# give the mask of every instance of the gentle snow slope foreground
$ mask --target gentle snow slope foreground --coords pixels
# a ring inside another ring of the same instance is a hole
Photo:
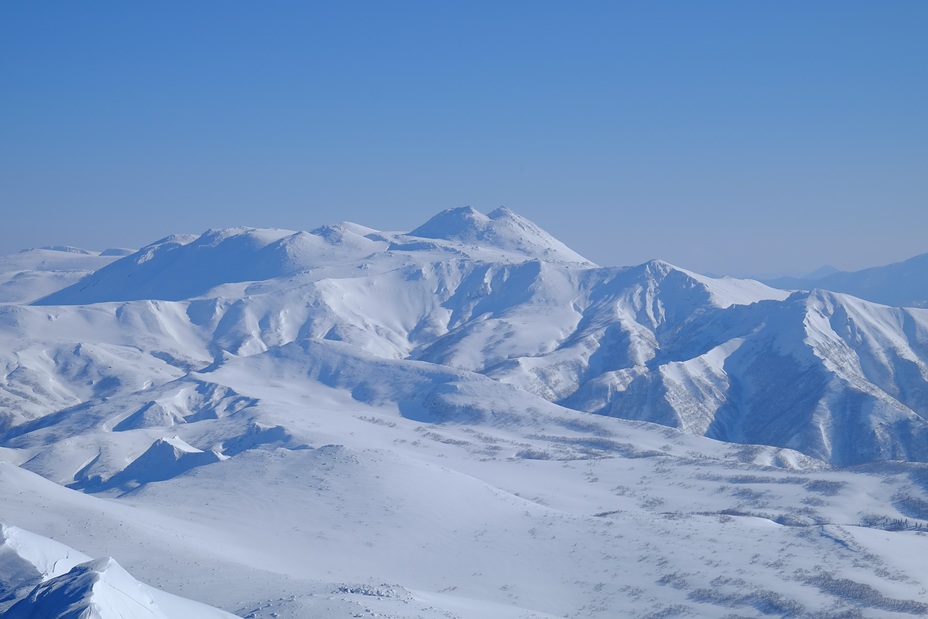
[[[657,261],[629,268],[598,268],[510,210],[453,209],[405,235],[345,224],[305,232],[235,229],[164,238],[30,304],[0,304],[0,518],[99,557],[111,557],[153,587],[250,617],[425,617],[914,616],[928,612],[921,559],[928,550],[928,470],[926,444],[928,313],[882,306],[824,291],[791,294],[751,281],[709,278]],[[64,593],[131,579],[115,563],[83,561],[69,579],[2,587],[6,609],[71,599]],[[168,617],[172,611],[158,594],[143,588]]]

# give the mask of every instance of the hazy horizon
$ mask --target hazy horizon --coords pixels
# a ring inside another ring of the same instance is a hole
[[[700,272],[754,276],[803,275],[828,264],[844,271],[882,265],[928,252],[928,120],[922,106],[928,98],[928,4],[914,2],[646,4],[470,3],[458,6],[421,3],[331,5],[163,2],[155,5],[49,2],[0,5],[0,71],[5,91],[0,100],[0,255],[42,245],[70,245],[92,249],[140,246],[172,233],[236,226],[306,229],[345,220],[380,229],[410,230],[441,210],[468,205],[486,213],[502,204],[537,223],[578,252],[601,265],[627,265],[657,258]]]

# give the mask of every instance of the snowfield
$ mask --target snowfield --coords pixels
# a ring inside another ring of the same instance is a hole
[[[658,261],[626,268],[597,267],[521,216],[503,208],[486,215],[467,208],[446,211],[409,233],[383,232],[348,223],[307,231],[228,229],[168,237],[132,253],[42,249],[0,259],[0,563],[0,614],[5,617],[425,617],[908,617],[928,614],[928,581],[922,559],[928,552],[928,309],[888,307],[830,291],[788,292],[748,280],[710,278]]]

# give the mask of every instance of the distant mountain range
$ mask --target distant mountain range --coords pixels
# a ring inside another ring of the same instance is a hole
[[[829,267],[821,269],[803,278],[783,278],[764,280],[766,284],[777,288],[795,290],[810,290],[815,288],[844,293],[873,302],[896,307],[928,307],[928,253],[916,256],[904,261],[884,266],[874,267],[852,272],[841,272]]]

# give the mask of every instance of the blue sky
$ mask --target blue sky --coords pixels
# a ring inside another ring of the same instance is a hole
[[[171,233],[237,225],[306,229],[346,219],[381,229],[409,230],[444,208],[469,205],[486,212],[502,204],[537,222],[579,252],[601,264],[624,266],[657,257],[697,271],[738,274],[801,274],[828,263],[845,270],[883,264],[928,251],[928,2],[807,2],[429,2],[57,1],[0,2],[0,254],[38,245],[139,246]]]

